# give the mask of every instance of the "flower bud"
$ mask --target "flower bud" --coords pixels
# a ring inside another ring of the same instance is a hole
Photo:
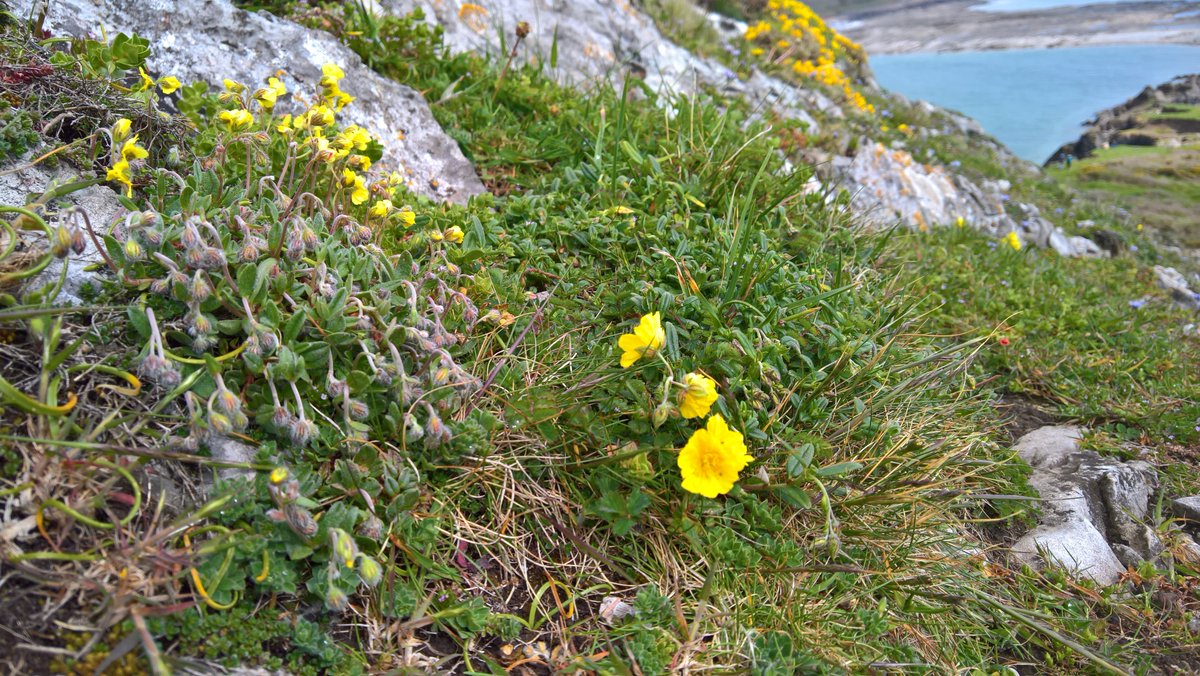
[[[673,405],[669,403],[662,403],[653,411],[653,424],[655,428],[661,426],[670,416],[674,409]]]
[[[55,231],[55,236],[51,248],[52,254],[57,258],[64,258],[70,253],[71,247],[71,233],[65,224],[60,224]]]
[[[145,256],[141,246],[134,239],[130,239],[125,242],[124,251],[126,258],[130,260],[140,260]]]
[[[365,585],[372,588],[380,583],[382,576],[382,567],[373,558],[360,554],[358,560],[358,569],[359,577]]]
[[[310,440],[315,436],[316,430],[315,424],[311,421],[294,418],[291,422],[287,429],[289,437],[295,444],[302,446],[307,445]]]
[[[319,525],[309,511],[293,502],[288,502],[283,509],[290,528],[296,533],[306,539],[315,536],[319,529]]]
[[[359,400],[351,399],[349,402],[349,413],[350,417],[356,420],[362,420],[368,417],[369,413],[369,408],[365,403]]]
[[[209,298],[212,292],[212,288],[202,270],[197,270],[191,282],[189,289],[191,298],[198,303],[202,303]]]
[[[413,414],[409,413],[404,417],[405,431],[405,436],[407,440],[414,441],[421,439],[424,435],[424,429],[419,423]]]
[[[228,417],[221,413],[214,411],[209,411],[208,424],[210,429],[215,433],[224,436],[232,432],[233,427],[232,422]]]
[[[339,588],[332,584],[330,584],[326,592],[325,599],[325,603],[327,608],[335,612],[343,612],[348,606],[349,600],[346,594]]]
[[[87,249],[87,244],[83,232],[80,228],[76,227],[71,229],[71,247],[75,254],[82,255]]]
[[[359,536],[372,540],[380,540],[383,536],[383,522],[377,517],[371,514],[358,528],[356,532]]]
[[[355,565],[357,557],[359,553],[356,544],[351,536],[345,531],[339,528],[330,528],[329,533],[332,547],[337,558],[347,568],[353,569]]]
[[[289,428],[293,417],[287,409],[281,406],[278,406],[274,408],[272,416],[272,423],[276,428],[283,429]]]
[[[333,399],[338,400],[342,398],[348,390],[347,383],[334,377],[330,374],[327,378],[327,394]]]

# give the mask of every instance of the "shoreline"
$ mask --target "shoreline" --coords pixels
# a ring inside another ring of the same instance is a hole
[[[919,0],[847,14],[833,19],[841,32],[861,45],[870,55],[1028,49],[1047,49],[1126,44],[1171,44],[1200,46],[1200,2],[1140,2],[1061,7],[1030,11],[982,11],[983,0]],[[963,12],[973,12],[969,21],[964,20]]]

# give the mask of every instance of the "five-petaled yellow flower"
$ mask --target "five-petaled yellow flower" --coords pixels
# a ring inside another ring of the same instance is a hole
[[[1003,241],[1013,248],[1014,250],[1018,251],[1022,248],[1022,243],[1019,237],[1015,231],[1010,231],[1006,236]]]
[[[231,131],[238,131],[250,127],[254,122],[254,117],[250,112],[243,109],[236,109],[234,110],[223,110],[218,113],[218,117],[222,122],[226,124]]]
[[[171,94],[178,90],[182,85],[180,81],[174,76],[166,76],[159,79],[157,83],[163,94]]]
[[[708,419],[706,427],[696,430],[678,456],[677,463],[681,473],[683,489],[709,498],[729,492],[738,478],[739,474],[753,459],[748,453],[741,433],[731,429],[720,415],[716,414]]]
[[[410,207],[406,205],[396,212],[396,216],[406,228],[413,226],[415,223],[415,213]]]
[[[106,180],[117,182],[125,186],[125,195],[130,198],[132,194],[131,172],[129,162],[124,159],[120,159],[109,168],[106,175]]]
[[[684,380],[685,387],[682,401],[679,408],[680,415],[684,418],[694,418],[706,416],[718,398],[715,381],[704,375],[693,372],[685,375]]]
[[[134,135],[125,141],[121,147],[120,151],[121,159],[127,161],[148,158],[148,150],[137,144],[138,136]]]
[[[350,169],[343,169],[342,185],[350,190],[350,194],[351,202],[355,205],[360,205],[367,201],[370,197],[369,192],[365,186],[365,182],[363,178]]]
[[[394,208],[390,200],[386,199],[382,199],[375,202],[369,209],[369,215],[379,218],[383,218],[389,215]]]
[[[623,353],[620,361],[622,368],[627,368],[643,356],[650,357],[665,344],[665,335],[661,321],[660,313],[654,312],[643,316],[638,325],[632,333],[624,334],[619,339],[618,344]]]
[[[444,235],[446,240],[460,245],[464,239],[464,232],[459,226],[455,225],[445,230]]]
[[[279,96],[284,96],[287,92],[285,85],[277,77],[269,77],[267,87],[257,89],[252,96],[260,105],[264,110],[271,110],[274,106]]]

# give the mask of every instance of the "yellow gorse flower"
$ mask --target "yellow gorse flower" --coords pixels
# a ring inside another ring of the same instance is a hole
[[[633,332],[622,335],[618,341],[618,345],[623,352],[620,362],[623,368],[627,368],[643,356],[649,357],[654,355],[665,343],[665,334],[661,321],[660,313],[654,312],[643,316]]]
[[[711,408],[718,398],[715,381],[702,374],[692,372],[684,376],[684,391],[682,401],[679,408],[680,415],[684,418],[694,418],[703,417],[708,414]]]
[[[728,493],[739,478],[739,474],[754,458],[748,454],[742,434],[730,428],[720,415],[716,414],[709,418],[705,427],[695,431],[679,454],[677,463],[681,473],[683,489],[709,498]]]

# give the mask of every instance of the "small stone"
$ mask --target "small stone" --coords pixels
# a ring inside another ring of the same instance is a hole
[[[1141,555],[1131,547],[1123,544],[1114,544],[1110,546],[1118,560],[1127,568],[1136,568],[1146,560]]]
[[[1198,524],[1200,524],[1200,495],[1195,496],[1185,497],[1172,500],[1170,504],[1170,512],[1177,518]]]
[[[1073,426],[1046,426],[1028,433],[1019,439],[1014,448],[1018,453],[1019,457],[1033,467],[1045,468],[1047,469],[1059,466],[1067,462],[1072,455],[1077,452],[1082,435],[1080,428]]]
[[[1200,635],[1200,613],[1194,613],[1187,625],[1188,631],[1194,635]]]

